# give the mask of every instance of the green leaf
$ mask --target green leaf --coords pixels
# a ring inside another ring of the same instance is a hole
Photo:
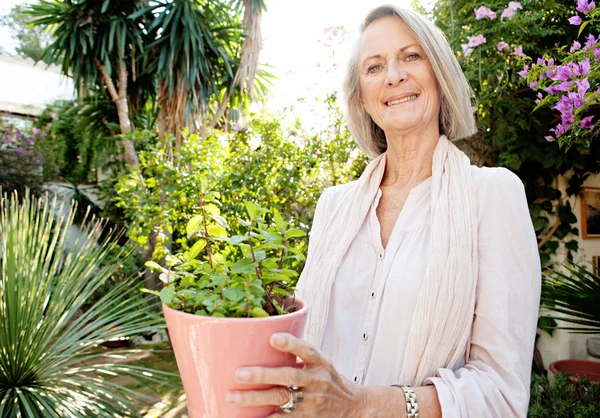
[[[220,216],[221,214],[220,210],[215,204],[211,203],[210,203],[203,206],[206,213],[217,216]]]
[[[283,219],[279,211],[274,210],[274,214],[273,219],[278,230],[280,234],[286,234],[287,224]]]
[[[590,20],[583,22],[580,26],[579,32],[578,33],[578,37],[580,37],[582,33],[585,28],[591,21],[592,20]]]
[[[175,296],[175,291],[174,286],[170,285],[172,286],[165,286],[160,292],[160,298],[163,303],[169,306],[172,304]]]
[[[230,301],[234,302],[238,302],[245,298],[245,293],[241,288],[237,287],[229,287],[223,289],[223,294],[224,298]]]
[[[252,202],[246,200],[245,205],[251,221],[255,220],[258,214],[258,206]]]
[[[232,245],[236,245],[242,242],[244,242],[251,238],[247,236],[245,236],[235,235],[230,238],[230,244]]]
[[[269,315],[264,309],[257,307],[255,307],[249,312],[252,317],[260,318],[265,317],[269,317]]]
[[[287,240],[293,238],[306,236],[306,234],[304,231],[297,229],[294,228],[287,230],[285,234],[285,239]]]
[[[222,226],[213,224],[207,226],[207,230],[209,235],[215,237],[227,237],[227,231]]]
[[[189,239],[194,232],[196,232],[198,228],[203,221],[203,216],[201,215],[196,215],[191,218],[188,222],[186,227],[186,231]]]
[[[188,253],[188,261],[195,259],[198,255],[206,246],[206,242],[204,239],[200,239],[191,247]]]
[[[153,261],[147,261],[144,265],[154,271],[159,271],[164,272],[165,270],[164,268],[157,263]]]
[[[237,261],[236,261],[231,268],[231,273],[236,274],[246,274],[255,272],[256,265],[253,261],[245,259],[241,259]]]

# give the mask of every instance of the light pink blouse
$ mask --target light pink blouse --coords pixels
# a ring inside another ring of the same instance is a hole
[[[457,370],[441,369],[429,381],[436,386],[444,417],[526,417],[532,359],[539,305],[541,272],[535,232],[532,225],[522,184],[519,178],[506,169],[471,167],[478,203],[479,272],[476,303],[468,361]],[[339,372],[357,384],[376,386],[407,383],[398,381],[411,321],[420,322],[413,315],[430,254],[430,178],[413,188],[397,220],[385,250],[381,244],[379,223],[375,212],[382,192],[377,194],[359,232],[342,260],[332,290],[322,349],[331,359]]]

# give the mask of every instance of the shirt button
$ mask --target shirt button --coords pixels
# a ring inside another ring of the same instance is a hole
[[[379,259],[382,260],[383,260],[383,253],[379,254]]]
[[[360,378],[359,376],[355,376],[354,378],[354,382],[356,383],[360,383]]]
[[[371,299],[375,299],[376,295],[376,292],[374,291],[372,291],[370,295]]]
[[[362,339],[365,341],[367,341],[369,336],[367,332],[364,332],[362,336]]]

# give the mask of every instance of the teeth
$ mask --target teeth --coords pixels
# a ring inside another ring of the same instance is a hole
[[[412,95],[414,96],[409,96],[402,99],[392,101],[388,102],[387,103],[388,106],[392,106],[398,104],[414,100],[415,99],[419,96],[417,95]]]

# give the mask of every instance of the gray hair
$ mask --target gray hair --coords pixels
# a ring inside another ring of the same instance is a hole
[[[378,20],[388,17],[396,17],[404,24],[424,50],[431,64],[440,89],[441,103],[439,124],[441,133],[446,135],[451,141],[468,137],[477,132],[470,100],[474,94],[458,62],[454,53],[440,29],[419,14],[411,10],[387,5],[378,7],[369,13],[360,28],[361,36],[369,25]],[[347,121],[351,132],[356,142],[367,155],[374,157],[384,153],[387,149],[385,133],[373,120],[361,104],[360,82],[358,65],[359,39],[348,63],[343,89]]]

